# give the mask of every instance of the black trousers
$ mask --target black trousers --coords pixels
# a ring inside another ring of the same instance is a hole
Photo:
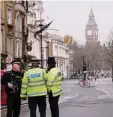
[[[7,117],[19,117],[20,113],[21,100],[20,96],[20,92],[15,93],[17,94],[10,94],[12,95],[8,94],[7,97]]]
[[[49,101],[51,112],[51,117],[59,117],[59,108],[58,104],[59,98],[60,96],[53,97],[52,92],[50,92],[49,95]]]
[[[28,100],[30,112],[30,117],[36,117],[36,114],[37,106],[38,104],[40,115],[40,117],[46,117],[46,96],[39,96],[37,97],[29,97]]]

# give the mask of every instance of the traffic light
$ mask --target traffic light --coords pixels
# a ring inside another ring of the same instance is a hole
[[[84,64],[83,67],[83,71],[86,71],[86,64]]]

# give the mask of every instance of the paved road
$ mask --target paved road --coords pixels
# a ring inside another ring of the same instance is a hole
[[[99,79],[97,83],[96,82],[96,86],[97,90],[103,91],[108,97],[113,98],[113,86],[112,79],[110,78],[107,78],[103,79]]]
[[[59,102],[60,110],[60,117],[113,117],[113,85],[110,80],[111,79],[98,79],[95,83],[94,80],[92,84],[96,86],[88,88],[79,87],[77,84],[78,84],[78,82],[73,80],[69,81],[64,81],[63,86],[63,90],[64,94],[61,97]],[[29,117],[29,113],[28,106],[26,105],[24,106],[23,106],[21,110],[21,114],[20,117]],[[50,113],[49,106],[47,103],[47,117],[50,117]],[[3,111],[2,112],[2,117],[5,117],[6,110],[5,110]],[[37,110],[37,117],[39,117],[39,113]]]

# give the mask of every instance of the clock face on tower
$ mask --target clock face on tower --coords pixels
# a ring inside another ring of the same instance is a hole
[[[92,30],[88,30],[87,34],[90,36],[92,35]]]

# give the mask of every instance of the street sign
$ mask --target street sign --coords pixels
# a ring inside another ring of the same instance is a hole
[[[12,70],[12,64],[7,64],[6,68],[8,72],[9,71]]]
[[[12,58],[7,58],[6,61],[7,63],[11,63],[12,62]]]

